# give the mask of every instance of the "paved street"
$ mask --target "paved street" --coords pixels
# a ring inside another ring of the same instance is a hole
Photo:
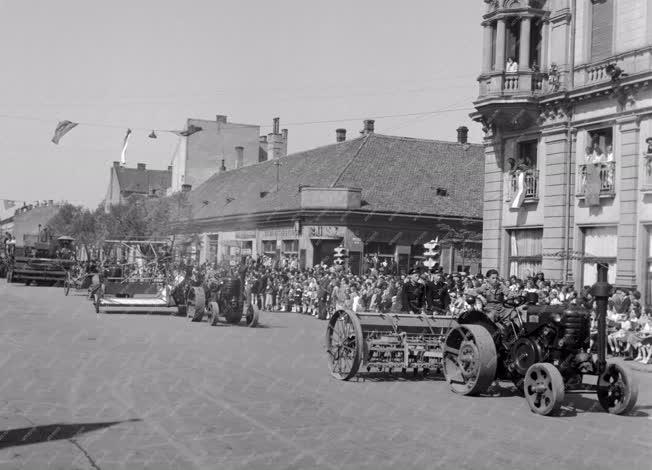
[[[31,469],[261,469],[500,468],[648,468],[652,452],[652,374],[636,373],[640,383],[639,404],[633,417],[611,416],[598,410],[592,397],[574,397],[567,401],[562,418],[532,415],[523,399],[515,396],[472,398],[454,396],[440,379],[398,380],[385,378],[345,383],[330,378],[323,350],[324,322],[295,314],[263,314],[261,328],[191,324],[185,318],[154,315],[95,315],[90,303],[81,296],[64,297],[61,289],[7,284],[0,282],[0,315],[2,391],[0,397],[0,469],[26,468]]]

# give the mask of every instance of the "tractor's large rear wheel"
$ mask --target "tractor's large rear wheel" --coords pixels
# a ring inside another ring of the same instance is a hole
[[[354,313],[341,310],[337,310],[333,315],[329,321],[326,334],[326,343],[329,365],[332,376],[340,380],[348,380],[353,377],[357,373],[363,358],[364,350],[364,339],[361,326],[358,318]]]
[[[495,345],[491,335],[486,328],[480,325],[467,324],[459,326],[451,330],[446,337],[443,358],[443,366],[444,376],[453,392],[465,395],[473,395],[485,393],[496,377],[497,357]]]
[[[531,410],[537,414],[548,415],[558,412],[564,399],[564,382],[560,372],[554,365],[547,363],[534,363],[528,370],[524,378],[524,392],[525,398]]]
[[[247,327],[256,327],[258,324],[260,311],[257,305],[250,303],[246,304],[245,318]]]
[[[199,287],[194,287],[189,290],[188,294],[187,305],[187,317],[193,322],[198,322],[202,320],[205,312],[205,296],[203,288]]]
[[[638,393],[638,385],[636,380],[632,373],[625,367],[620,364],[611,361],[607,363],[605,372],[599,377],[597,391],[598,399],[602,407],[611,414],[627,414],[633,409],[637,401]]]

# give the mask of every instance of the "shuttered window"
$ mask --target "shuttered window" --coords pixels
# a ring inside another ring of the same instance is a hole
[[[532,276],[541,271],[542,265],[542,229],[518,229],[509,232],[510,240],[509,272],[510,276],[514,275],[522,279]]]
[[[591,43],[591,61],[603,59],[612,55],[613,32],[613,0],[592,0],[592,20]]]
[[[608,282],[614,285],[616,278],[617,260],[617,227],[605,227],[587,228],[583,230],[584,234],[583,284],[584,286],[591,285],[597,281],[598,264],[606,264],[608,267]]]

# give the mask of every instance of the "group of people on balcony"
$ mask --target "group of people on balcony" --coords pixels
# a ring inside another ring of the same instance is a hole
[[[598,141],[594,141],[592,145],[586,147],[585,152],[585,159],[586,163],[599,164],[610,163],[614,161],[613,149],[613,145],[606,145],[605,151],[602,150]]]

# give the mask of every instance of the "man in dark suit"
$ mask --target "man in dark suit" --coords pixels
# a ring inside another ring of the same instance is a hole
[[[429,274],[429,278],[426,283],[425,294],[425,298],[428,312],[436,314],[442,314],[447,312],[451,301],[447,286],[438,270],[436,270]]]
[[[420,314],[425,304],[425,282],[420,278],[422,269],[416,267],[411,269],[408,275],[408,278],[403,286],[402,293],[402,310],[415,314]]]

